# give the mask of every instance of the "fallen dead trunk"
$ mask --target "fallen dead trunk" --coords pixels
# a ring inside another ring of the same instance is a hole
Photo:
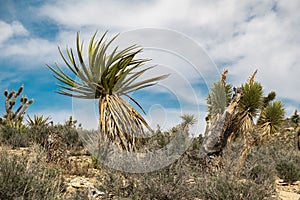
[[[225,110],[222,115],[216,116],[216,120],[214,120],[214,122],[210,127],[206,136],[204,139],[202,146],[202,150],[201,152],[200,157],[204,157],[208,155],[219,155],[226,146],[227,145],[228,139],[233,131],[234,127],[236,126],[234,122],[234,115],[237,108],[238,103],[242,97],[243,92],[241,88],[237,88],[239,89],[235,89],[235,94],[229,106]]]

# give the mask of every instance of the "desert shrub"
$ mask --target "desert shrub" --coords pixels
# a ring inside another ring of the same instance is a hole
[[[4,125],[0,125],[0,144],[10,146],[13,148],[21,147],[25,147],[29,145],[30,141],[27,135],[27,130],[25,129],[18,129],[10,126]]]
[[[124,173],[117,172],[113,170],[106,170],[106,175],[103,182],[98,187],[100,191],[105,191],[105,195],[104,198],[109,199],[113,198],[114,196],[116,197],[120,197],[124,198],[133,197],[133,196],[135,192],[133,186],[134,181],[131,175]]]
[[[60,199],[60,194],[65,188],[62,183],[62,179],[60,174],[57,169],[42,166],[38,163],[34,164],[34,163],[29,164],[29,156],[23,156],[11,155],[5,152],[0,152],[0,199],[8,199],[6,200],[15,199]]]
[[[296,163],[292,160],[281,160],[277,163],[276,168],[278,177],[284,180],[285,182],[292,183],[298,180],[300,180],[300,167],[296,165]]]
[[[25,129],[18,129],[8,126],[0,125],[0,144],[11,146],[12,148],[23,147],[27,147],[33,144],[39,144],[44,147],[50,134],[55,134],[59,135],[67,146],[68,150],[78,150],[83,146],[81,141],[75,128],[64,125],[46,126],[47,125],[40,126],[36,126],[28,127]]]
[[[121,198],[136,199],[166,199],[164,200],[173,199],[193,199],[199,196],[198,187],[197,183],[193,180],[200,176],[201,176],[202,172],[189,164],[188,163],[187,156],[183,156],[183,158],[178,160],[171,165],[159,170],[147,173],[139,174],[134,174],[117,171],[107,168],[102,165],[101,170],[105,171],[106,177],[101,179],[105,180],[99,185],[99,190],[104,191],[106,195],[105,198],[112,198],[113,196]]]
[[[198,185],[188,181],[193,180],[193,176],[190,176],[185,173],[189,172],[182,169],[180,169],[185,171],[176,170],[167,167],[165,169],[150,173],[139,177],[139,183],[135,189],[135,194],[137,198],[144,199],[163,199],[167,200],[180,199],[193,199],[199,196]]]
[[[61,129],[62,137],[67,145],[68,149],[72,149],[76,150],[80,149],[83,145],[79,137],[78,132],[76,129],[71,127],[71,128],[67,126],[62,126],[60,127]]]
[[[221,169],[212,173],[206,173],[201,167],[201,163],[196,164],[194,159],[190,159],[187,153],[174,163],[162,169],[153,172],[142,174],[132,174],[124,173],[108,169],[102,168],[103,171],[106,171],[107,176],[99,187],[101,191],[105,191],[106,198],[112,198],[112,196],[131,199],[177,199],[193,199],[197,198],[210,200],[229,199],[238,200],[242,199],[253,200],[263,199],[270,196],[274,193],[274,180],[270,178],[273,174],[271,173],[266,173],[269,168],[265,168],[263,163],[258,162],[258,164],[251,167],[247,167],[241,178],[234,175],[232,166],[225,162],[225,166]]]
[[[246,177],[258,184],[262,184],[266,181],[271,179],[272,182],[273,180],[273,178],[271,178],[273,174],[272,171],[268,170],[268,168],[260,164],[254,166],[248,170],[248,173]]]
[[[276,174],[275,165],[276,162],[271,152],[270,151],[270,146],[258,146],[252,148],[252,152],[249,155],[247,160],[245,164],[244,170],[241,175],[242,178],[248,179],[253,181],[258,184],[265,185],[273,185],[273,184],[275,180],[274,178]]]
[[[40,144],[42,146],[44,146],[48,137],[49,133],[49,129],[53,128],[52,127],[44,126],[32,126],[27,129],[27,136],[31,142],[31,143]]]
[[[82,146],[81,142],[78,136],[78,134],[75,128],[64,125],[57,125],[53,126],[39,126],[33,127],[28,129],[27,134],[31,141],[35,143],[40,144],[44,146],[50,134],[55,134],[60,136],[69,149],[74,148],[79,148],[79,146]]]
[[[247,179],[241,179],[231,175],[223,173],[223,174],[214,175],[214,176],[207,177],[203,180],[202,184],[199,188],[200,194],[201,192],[200,198],[210,200],[217,200],[224,199],[239,200],[243,199],[252,200],[260,200],[264,199],[269,196],[271,196],[273,192],[272,187],[268,184],[258,184],[251,180]]]
[[[270,161],[273,159],[265,148],[253,148],[253,152],[249,155],[243,173],[239,176],[234,175],[234,168],[237,158],[237,153],[242,147],[242,145],[237,144],[230,150],[225,151],[222,157],[222,164],[217,168],[211,171],[206,168],[208,163],[199,158],[200,149],[196,148],[201,145],[201,137],[195,139],[188,150],[174,163],[162,169],[150,173],[140,174],[130,174],[108,169],[102,166],[100,167],[108,176],[99,186],[100,190],[105,192],[107,198],[117,197],[121,198],[136,199],[193,199],[197,198],[204,199],[247,199],[252,200],[263,199],[270,196],[275,193],[274,174],[274,161]]]

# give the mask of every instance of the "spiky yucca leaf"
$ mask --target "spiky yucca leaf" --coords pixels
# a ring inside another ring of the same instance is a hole
[[[39,115],[34,114],[34,118],[32,119],[28,114],[27,117],[29,119],[26,119],[29,126],[42,126],[47,125],[48,121],[49,121],[50,117],[43,118],[45,117],[42,115],[39,116]]]
[[[221,81],[218,81],[212,85],[210,92],[207,98],[208,111],[210,116],[215,116],[215,115],[223,113],[225,109],[229,104],[231,100],[232,90],[232,88],[230,84],[227,84]]]
[[[269,133],[272,133],[278,130],[284,119],[285,112],[283,104],[281,101],[274,101],[268,105],[261,115],[258,121],[258,124],[266,128],[266,126],[268,126],[267,130],[271,132]]]
[[[128,151],[132,151],[135,150],[135,146],[137,142],[137,137],[140,136],[145,135],[143,128],[144,124],[149,130],[150,128],[147,123],[139,113],[126,101],[121,97],[115,94],[111,95],[106,94],[100,101],[99,108],[100,113],[99,124],[101,131],[105,133],[109,140],[113,141],[120,147]]]
[[[134,71],[136,70],[149,60],[145,59],[134,59],[135,56],[143,50],[134,45],[119,51],[117,46],[111,53],[107,52],[108,48],[117,36],[114,37],[107,42],[104,39],[107,33],[104,34],[99,41],[95,41],[97,31],[93,36],[90,42],[88,52],[88,57],[89,65],[85,64],[82,51],[83,45],[80,40],[80,34],[77,32],[77,54],[78,60],[77,62],[73,53],[72,49],[67,48],[66,50],[67,56],[65,56],[59,47],[59,51],[65,63],[69,69],[79,80],[75,80],[70,76],[66,74],[58,64],[55,64],[56,68],[47,65],[54,73],[54,77],[58,79],[62,84],[57,84],[61,88],[58,93],[69,96],[74,97],[88,99],[96,99],[100,98],[102,94],[116,94],[120,95],[125,94],[147,87],[154,85],[158,81],[167,77],[167,75],[164,75],[137,82],[135,82],[139,77],[152,67],[145,68],[139,71]]]
[[[147,123],[139,113],[128,103],[121,97],[123,95],[129,98],[143,110],[136,100],[130,97],[128,93],[147,87],[155,85],[157,81],[165,78],[169,75],[163,75],[151,78],[145,80],[137,81],[139,77],[153,67],[139,69],[149,60],[143,59],[135,59],[136,55],[143,50],[134,45],[119,51],[117,46],[110,52],[108,52],[109,47],[117,36],[108,41],[105,40],[107,32],[97,41],[95,41],[97,31],[90,40],[88,51],[88,63],[85,63],[82,52],[83,46],[81,42],[79,33],[77,33],[77,61],[71,49],[66,48],[66,54],[65,56],[59,47],[59,51],[70,72],[77,76],[77,81],[66,74],[57,63],[56,68],[46,65],[54,72],[54,76],[62,83],[57,85],[61,88],[57,93],[73,97],[87,99],[99,99],[99,111],[100,115],[99,122],[100,132],[105,134],[109,139],[115,142],[125,150],[129,150],[133,149],[135,137],[143,132],[143,125],[150,129]]]
[[[254,83],[247,83],[242,86],[244,93],[243,97],[239,103],[239,111],[241,114],[241,116],[246,115],[248,115],[253,119],[257,116],[260,110],[263,105],[263,93],[261,84],[257,82],[252,82]]]

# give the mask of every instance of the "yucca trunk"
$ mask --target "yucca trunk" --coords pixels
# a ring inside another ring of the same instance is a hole
[[[251,142],[246,143],[242,152],[238,161],[236,172],[236,174],[239,174],[243,168],[246,160],[250,152],[252,145],[253,147],[254,141],[253,141]]]
[[[104,94],[99,100],[99,124],[100,132],[105,133],[100,137],[104,145],[113,140],[121,149],[129,151],[134,151],[138,142],[138,137],[143,137],[145,134],[143,127],[143,125],[150,129],[143,117],[125,100],[121,97],[117,95],[113,94]],[[106,136],[108,138],[102,138]]]

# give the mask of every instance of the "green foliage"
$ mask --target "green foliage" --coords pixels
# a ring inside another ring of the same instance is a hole
[[[183,130],[188,131],[189,126],[191,126],[197,122],[197,121],[194,116],[195,115],[189,114],[182,114],[184,115],[180,116],[183,121],[181,124]]]
[[[268,106],[270,102],[274,100],[276,96],[276,93],[273,91],[271,92],[265,97],[264,96],[263,103],[263,107],[267,107]]]
[[[300,169],[299,165],[298,165],[292,160],[281,160],[277,163],[276,168],[278,177],[284,180],[285,182],[292,183],[298,180],[300,180]]]
[[[65,126],[71,127],[72,128],[76,128],[77,120],[73,120],[73,118],[74,117],[70,116],[68,121],[65,122]],[[79,123],[78,128],[81,128],[81,124],[80,125]]]
[[[259,112],[263,105],[263,93],[261,84],[257,82],[255,82],[251,84],[249,83],[247,83],[242,86],[242,88],[244,92],[243,98],[241,100],[239,104],[239,108],[240,112],[244,112],[248,114],[252,119],[256,117],[259,113]]]
[[[236,168],[237,173],[240,173],[242,168],[253,145],[258,144],[266,139],[272,133],[278,131],[284,119],[284,115],[285,113],[283,104],[279,101],[273,101],[277,94],[273,91],[264,97],[262,84],[254,81],[257,71],[257,69],[250,77],[248,81],[235,91],[239,91],[241,99],[237,101],[235,100],[238,95],[234,95],[229,104],[227,108],[225,102],[226,90],[224,89],[226,76],[227,71],[223,72],[221,81],[216,82],[211,89],[207,101],[207,103],[209,114],[207,118],[207,130],[215,130],[214,134],[208,135],[205,141],[213,141],[214,146],[209,148],[216,152],[220,152],[225,148],[229,141],[236,141],[237,137],[242,136],[244,140],[244,148],[241,152],[239,161]],[[211,129],[217,127],[219,129]],[[222,144],[222,148],[219,144]],[[227,119],[225,123],[223,122]]]
[[[232,90],[232,86],[221,81],[218,81],[211,86],[210,92],[207,98],[208,111],[210,116],[214,116],[214,115],[223,113],[225,109],[229,104],[231,100]]]
[[[270,126],[270,131],[273,133],[279,130],[280,126],[283,122],[285,114],[284,106],[283,105],[281,101],[275,101],[271,103],[263,110],[259,119],[258,122],[259,125],[265,125]]]

